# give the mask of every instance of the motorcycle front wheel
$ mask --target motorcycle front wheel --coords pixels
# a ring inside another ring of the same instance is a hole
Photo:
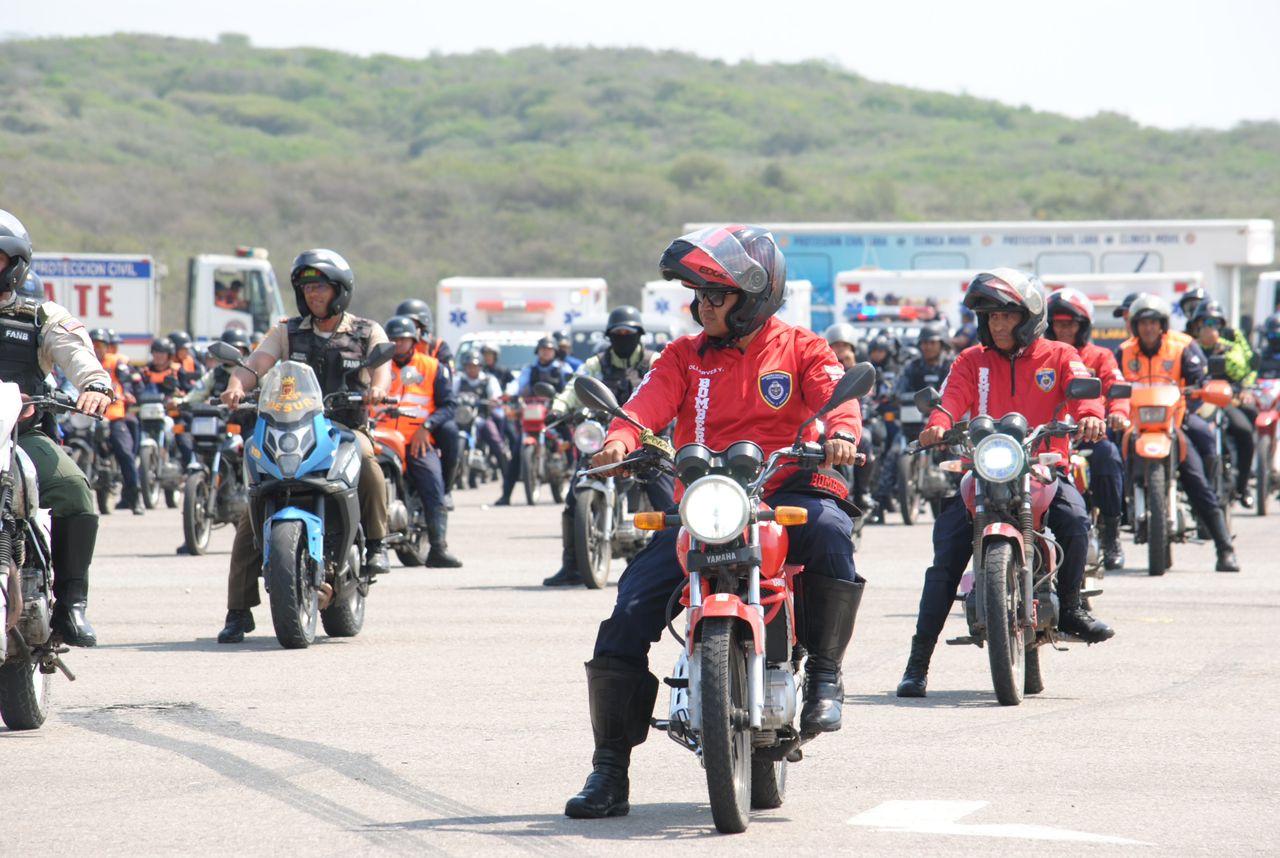
[[[910,526],[914,524],[920,512],[919,497],[914,483],[915,457],[903,453],[897,458],[898,478],[898,498],[901,514],[905,525]]]
[[[521,451],[521,466],[525,495],[528,505],[534,505],[539,501],[541,487],[540,483],[542,463],[543,459],[537,444],[526,444]]]
[[[138,468],[139,488],[146,510],[154,510],[158,506],[161,492],[159,483],[158,460],[154,447],[145,447],[139,457]]]
[[[1258,516],[1265,516],[1267,512],[1267,505],[1269,498],[1274,439],[1269,435],[1262,434],[1258,439],[1256,452],[1255,487],[1255,505]]]
[[[1147,505],[1147,525],[1146,530],[1148,553],[1148,572],[1150,576],[1162,576],[1169,566],[1170,544],[1168,503],[1169,495],[1163,462],[1148,462],[1145,480],[1145,497]]]
[[[701,685],[703,725],[702,730],[703,761],[705,766],[710,804],[716,829],[723,833],[742,833],[748,826],[753,774],[751,731],[747,724],[747,656],[738,621],[733,618],[713,617],[703,620]]]
[[[273,624],[278,641],[286,649],[305,648],[314,642],[318,613],[318,592],[312,583],[308,565],[308,551],[303,524],[298,521],[277,521],[272,526],[270,534],[270,555],[263,574],[267,584]]]
[[[602,589],[608,582],[612,552],[611,541],[605,538],[606,522],[611,512],[606,505],[604,496],[597,490],[580,491],[575,508],[574,532],[576,561],[579,575],[588,589]]]
[[[994,689],[999,703],[1006,706],[1017,705],[1022,701],[1023,690],[1025,645],[1021,621],[1021,594],[1019,570],[1014,560],[1013,544],[1002,540],[989,545],[983,558],[985,604],[987,623],[987,646]]]
[[[41,672],[37,663],[23,658],[14,658],[0,665],[0,718],[9,729],[14,731],[38,729],[45,721],[49,710],[50,675]]]
[[[211,499],[210,486],[207,474],[201,470],[188,475],[184,493],[183,514],[183,527],[186,546],[191,555],[196,556],[204,554],[207,550],[211,528],[211,516],[210,509]]]

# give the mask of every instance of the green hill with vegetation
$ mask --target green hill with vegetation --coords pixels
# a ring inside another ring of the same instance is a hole
[[[328,245],[345,254],[357,272],[358,308],[380,316],[406,295],[426,295],[446,275],[606,276],[615,302],[636,297],[666,243],[690,220],[881,220],[1280,217],[1280,124],[1249,122],[1229,131],[1151,129],[1109,112],[1082,121],[988,101],[876,83],[825,63],[732,65],[669,51],[540,48],[413,59],[379,56],[364,58],[316,49],[259,49],[234,34],[213,42],[121,35],[108,38],[10,41],[0,53],[0,164],[0,205],[22,216],[41,250],[152,252],[170,267],[165,321],[176,322],[186,256],[244,243],[269,247],[279,273],[298,249]]]

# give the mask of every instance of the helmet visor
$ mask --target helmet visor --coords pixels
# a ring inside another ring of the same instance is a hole
[[[728,228],[718,226],[705,228],[684,236],[679,240],[693,246],[679,258],[687,271],[671,270],[677,279],[684,280],[694,287],[715,286],[727,286],[755,294],[762,293],[768,286],[769,279],[763,266],[750,257],[740,241]]]

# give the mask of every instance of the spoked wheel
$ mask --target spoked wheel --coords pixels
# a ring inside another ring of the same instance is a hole
[[[601,589],[607,584],[612,556],[611,540],[605,538],[607,520],[612,512],[605,502],[605,497],[599,491],[587,490],[579,493],[575,509],[574,525],[575,551],[578,573],[588,589]]]
[[[205,472],[198,471],[189,475],[184,493],[183,514],[183,527],[187,550],[194,556],[204,554],[207,549],[211,530],[211,519],[210,510],[211,496],[209,479]]]
[[[38,729],[45,721],[49,710],[50,675],[42,672],[37,662],[16,658],[0,664],[0,718],[9,729],[14,731]]]
[[[1265,516],[1271,488],[1271,469],[1274,439],[1269,435],[1264,434],[1259,437],[1256,452],[1255,487],[1255,508],[1258,516]]]
[[[270,533],[270,552],[264,575],[268,586],[273,624],[277,638],[284,648],[306,648],[314,641],[318,614],[318,591],[311,582],[307,544],[303,524],[298,521],[277,521],[272,526]]]
[[[1154,462],[1148,465],[1146,476],[1145,494],[1147,503],[1147,520],[1146,533],[1148,552],[1148,571],[1151,576],[1162,576],[1170,565],[1169,522],[1168,508],[1169,492],[1166,483],[1166,475],[1162,463]]]
[[[1001,705],[1017,705],[1022,701],[1025,647],[1023,631],[1020,624],[1021,596],[1018,567],[1014,560],[1013,545],[1006,540],[990,544],[983,559],[985,577],[984,592],[987,622],[987,643],[992,679],[997,698]]]
[[[540,483],[542,458],[537,444],[530,444],[524,446],[521,452],[521,467],[526,500],[529,505],[534,505],[539,501],[541,485]]]
[[[139,458],[138,476],[139,480],[139,489],[146,509],[152,510],[158,507],[161,492],[159,483],[158,466],[158,458],[153,447],[146,447]]]
[[[747,699],[747,656],[737,621],[730,618],[709,618],[704,620],[702,666],[703,759],[706,771],[710,804],[716,829],[724,833],[739,833],[747,829],[752,787],[753,763]]]
[[[360,554],[359,549],[354,543],[348,552],[347,567],[338,578],[339,583],[332,605],[319,613],[325,633],[331,637],[353,637],[361,631],[365,614],[365,604],[368,585],[361,575]]]
[[[779,807],[784,803],[787,771],[787,761],[784,759],[776,761],[758,756],[753,756],[752,763],[751,792],[751,808],[756,809],[771,809]]]

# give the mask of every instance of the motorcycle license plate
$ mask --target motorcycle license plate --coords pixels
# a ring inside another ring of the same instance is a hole
[[[139,417],[143,420],[163,420],[166,415],[163,403],[145,403],[140,406],[139,411]]]
[[[218,418],[215,416],[197,416],[192,418],[191,429],[191,434],[195,436],[213,436],[219,434],[218,429]]]
[[[545,415],[545,406],[541,405],[526,405],[523,409],[522,420],[531,421],[540,421],[544,419]]]
[[[925,421],[920,410],[914,405],[903,405],[900,411],[900,421],[904,423],[920,423]]]

